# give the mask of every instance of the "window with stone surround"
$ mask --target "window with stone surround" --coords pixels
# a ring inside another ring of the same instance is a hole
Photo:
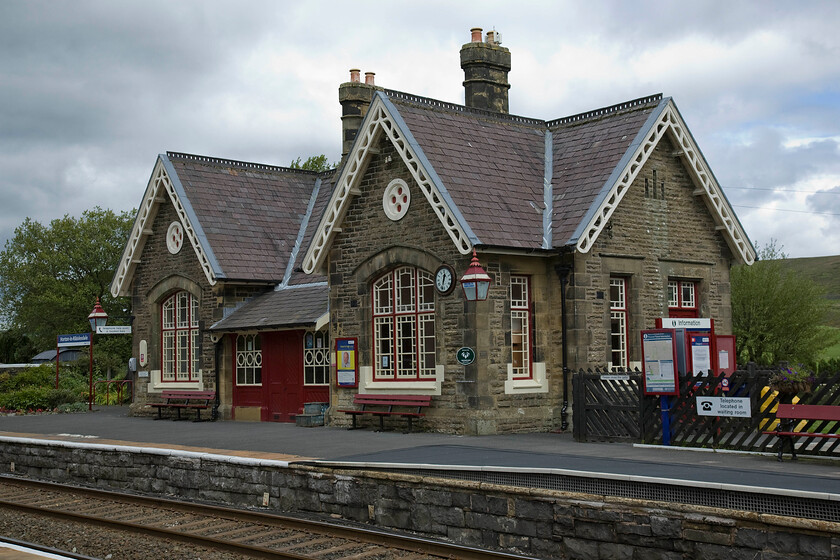
[[[161,380],[167,382],[198,381],[199,365],[198,345],[199,337],[199,323],[198,300],[190,293],[186,291],[179,291],[166,298],[163,302],[161,308]]]
[[[432,273],[414,267],[404,266],[385,274],[375,281],[372,288],[373,296],[373,309],[374,381],[413,380],[434,379],[436,374],[435,361],[435,299]]]
[[[531,366],[532,344],[530,298],[530,279],[526,276],[511,276],[510,296],[511,300],[511,356],[513,377],[517,379],[530,378],[532,374]]]
[[[329,385],[330,357],[330,350],[329,335],[326,330],[307,331],[304,336],[304,385],[317,386]]]
[[[692,281],[674,280],[668,280],[668,307],[669,317],[678,318],[695,318],[699,317],[699,307],[696,295],[696,283]]]
[[[261,385],[261,366],[262,362],[261,347],[261,340],[259,334],[237,335],[236,350],[236,382],[238,386],[257,386]]]
[[[610,305],[610,346],[611,368],[616,369],[629,367],[628,356],[628,331],[627,279],[622,277],[610,277],[609,301]]]

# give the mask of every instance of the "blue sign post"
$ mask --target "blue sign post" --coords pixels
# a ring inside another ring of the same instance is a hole
[[[59,389],[59,374],[60,348],[67,347],[91,346],[92,333],[83,333],[79,334],[57,335],[56,360],[56,373],[55,388]],[[91,361],[92,359],[92,347],[91,349]]]

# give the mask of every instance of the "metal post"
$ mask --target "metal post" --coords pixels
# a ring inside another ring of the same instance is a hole
[[[94,334],[92,331],[91,338],[89,348],[89,411],[92,411],[93,389],[93,344]]]

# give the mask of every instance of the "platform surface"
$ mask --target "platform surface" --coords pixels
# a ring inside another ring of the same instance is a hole
[[[836,495],[833,499],[840,500],[840,461],[827,459],[790,461],[788,453],[784,462],[777,462],[775,454],[753,454],[717,452],[616,443],[577,443],[570,433],[544,433],[489,436],[462,436],[427,433],[375,432],[373,428],[357,430],[326,427],[301,427],[284,423],[157,421],[149,417],[130,417],[127,407],[95,407],[91,413],[0,416],[0,436],[174,449],[290,462],[314,460],[363,464],[429,465],[570,471],[582,471],[594,476],[643,476],[658,481],[699,481],[755,488],[767,493],[777,489],[789,492],[808,492]]]

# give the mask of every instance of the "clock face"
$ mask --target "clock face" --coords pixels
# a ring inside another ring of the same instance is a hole
[[[455,284],[454,279],[454,272],[452,268],[446,265],[442,265],[437,270],[435,274],[435,287],[440,294],[447,295],[454,289]]]

